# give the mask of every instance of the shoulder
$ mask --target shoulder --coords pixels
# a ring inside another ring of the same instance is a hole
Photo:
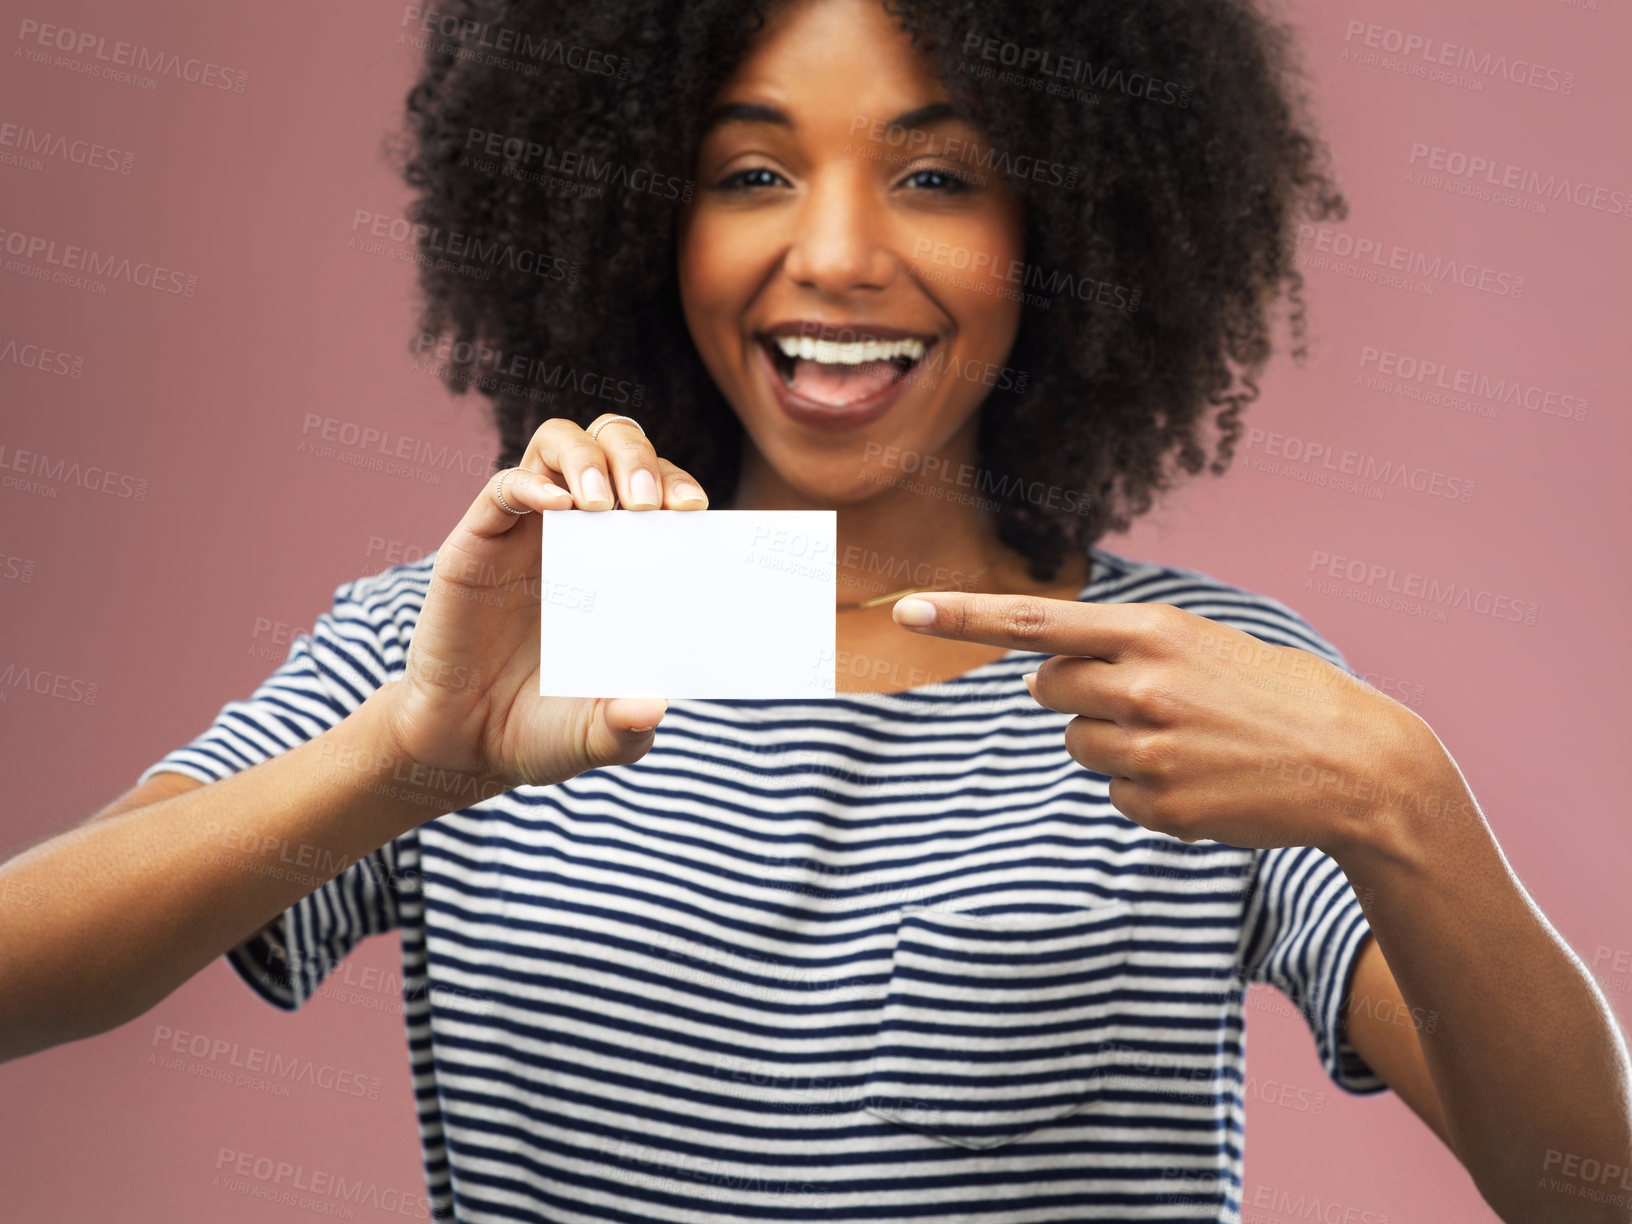
[[[335,592],[336,609],[364,612],[374,619],[395,619],[404,612],[415,616],[423,605],[435,556],[433,552],[411,562],[395,565],[379,572],[343,583]]]
[[[1097,547],[1091,550],[1094,561],[1094,580],[1087,597],[1096,602],[1136,602],[1169,604],[1240,630],[1267,642],[1304,649],[1347,671],[1352,671],[1343,655],[1298,612],[1277,599],[1226,582],[1198,570],[1130,559]]]
[[[361,652],[373,657],[380,682],[399,671],[405,660],[407,645],[425,600],[435,553],[342,583],[335,591],[331,613],[320,619],[314,637],[318,648],[345,649],[354,656]]]

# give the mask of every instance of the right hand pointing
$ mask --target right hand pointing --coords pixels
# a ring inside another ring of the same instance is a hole
[[[647,753],[667,702],[659,699],[540,697],[541,516],[557,509],[609,510],[616,500],[627,509],[705,510],[707,498],[691,475],[659,456],[637,427],[622,419],[603,426],[595,438],[571,420],[554,417],[537,428],[518,467],[503,479],[502,499],[515,509],[541,512],[517,516],[500,506],[492,476],[436,555],[427,597],[412,635],[404,680],[395,682],[393,718],[396,746],[412,763],[466,774],[503,787],[555,784],[599,766],[632,763]],[[568,640],[553,645],[561,651],[579,648]]]

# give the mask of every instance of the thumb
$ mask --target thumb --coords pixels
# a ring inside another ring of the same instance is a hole
[[[667,699],[653,698],[622,698],[609,701],[603,707],[603,715],[609,727],[619,731],[643,733],[654,729],[665,714],[668,704]]]
[[[604,764],[629,763],[643,755],[650,746],[655,728],[665,713],[668,704],[665,698],[620,698],[599,702],[590,730],[587,746],[593,758]]]

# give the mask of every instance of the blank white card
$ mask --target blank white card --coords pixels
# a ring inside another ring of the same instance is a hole
[[[836,511],[638,510],[605,511],[564,510],[542,513],[541,695],[578,697],[743,698],[800,699],[835,695]]]

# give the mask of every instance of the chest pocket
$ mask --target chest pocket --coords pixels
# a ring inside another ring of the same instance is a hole
[[[870,1063],[863,1106],[873,1115],[962,1148],[986,1149],[998,1147],[1087,1106],[1101,1089],[1109,1036],[1124,1024],[1133,906],[1120,902],[1061,913],[983,916],[908,906],[898,925],[891,978]]]

